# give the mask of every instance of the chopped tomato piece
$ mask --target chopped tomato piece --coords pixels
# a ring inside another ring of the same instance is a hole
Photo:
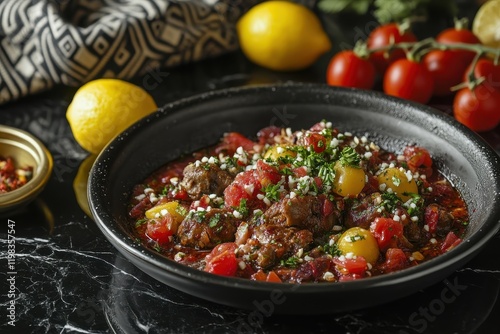
[[[246,200],[247,207],[254,207],[257,201],[256,198],[262,187],[261,181],[260,181],[258,176],[254,170],[249,170],[251,171],[246,171],[237,175],[234,181],[224,190],[224,194],[225,204],[228,207],[239,207],[242,199]]]
[[[448,251],[454,248],[460,244],[462,240],[455,235],[455,233],[450,231],[447,235],[441,247],[441,250],[443,253]]]
[[[267,283],[268,282],[282,283],[281,279],[280,278],[274,271],[270,271],[267,276],[266,279]]]
[[[385,262],[381,265],[381,269],[386,272],[391,272],[403,269],[407,267],[409,263],[407,258],[405,254],[401,249],[397,248],[389,248],[386,253],[386,258]]]
[[[264,187],[270,184],[275,184],[277,183],[281,180],[281,176],[277,168],[268,164],[262,160],[259,160],[256,165],[257,169],[256,168],[257,177],[260,181],[260,182]]]
[[[336,257],[333,258],[333,262],[337,265],[341,267],[346,269],[349,274],[356,274],[360,275],[364,274],[367,269],[367,262],[365,258],[361,256],[358,256],[354,258]]]
[[[416,172],[420,168],[425,168],[431,171],[432,163],[432,159],[429,152],[425,149],[417,146],[407,146],[404,150],[403,155],[409,167],[412,172]]]
[[[233,276],[236,274],[238,267],[238,261],[236,258],[235,251],[237,247],[235,243],[230,242],[217,245],[205,258],[206,264],[205,271],[218,275],[227,276]]]
[[[267,143],[268,144],[274,144],[274,137],[280,134],[281,132],[281,128],[274,126],[270,126],[260,130],[257,134],[257,136],[259,140],[259,144],[263,145]]]
[[[403,234],[403,227],[401,223],[397,222],[390,218],[377,218],[371,223],[370,230],[371,232],[377,240],[379,248],[382,250],[389,248],[394,242],[397,238],[401,238]]]
[[[439,217],[438,207],[435,205],[430,205],[426,207],[424,214],[424,220],[426,224],[429,228],[429,233],[434,234],[435,233],[437,228]]]
[[[301,167],[300,167],[293,169],[293,171],[296,177],[302,177],[307,175],[307,168],[303,166]]]
[[[270,271],[270,272],[266,274],[263,270],[259,270],[250,276],[252,280],[260,281],[273,282],[278,283],[282,283],[282,281],[275,271]]]
[[[308,147],[312,146],[314,151],[317,153],[320,153],[324,151],[326,147],[326,138],[322,135],[318,133],[310,133],[304,138],[305,142],[305,146]]]
[[[231,132],[226,134],[223,138],[221,143],[216,147],[215,152],[217,153],[224,152],[228,155],[232,155],[236,152],[237,148],[241,146],[245,151],[252,151],[256,143],[239,133],[235,132]]]
[[[260,281],[266,281],[267,276],[262,270],[258,270],[257,272],[251,275],[251,279],[253,280]]]
[[[197,201],[193,201],[191,204],[189,209],[191,210],[195,210],[199,207],[206,209],[210,204],[210,199],[208,195],[204,195]]]
[[[310,131],[317,132],[323,131],[322,130],[326,127],[324,122],[320,122],[316,123],[312,126],[310,127]]]
[[[325,196],[322,208],[322,214],[324,217],[328,216],[333,213],[333,211],[334,207],[332,202],[327,198]]]

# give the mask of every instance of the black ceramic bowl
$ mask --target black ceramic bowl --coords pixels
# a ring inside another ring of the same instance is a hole
[[[500,164],[498,155],[479,137],[444,114],[425,106],[393,98],[374,92],[336,88],[320,85],[296,84],[272,87],[239,88],[207,93],[167,105],[157,112],[135,124],[110,143],[100,155],[92,168],[89,183],[89,196],[92,213],[103,233],[120,252],[139,268],[161,282],[190,294],[219,303],[254,310],[264,315],[272,313],[305,314],[344,311],[367,307],[386,302],[408,295],[443,279],[473,257],[500,228]],[[359,134],[369,133],[369,138],[385,149],[400,151],[408,144],[417,144],[428,149],[442,171],[461,192],[470,210],[470,227],[463,243],[451,251],[423,264],[391,274],[349,282],[327,284],[306,284],[298,285],[261,282],[217,276],[193,269],[167,259],[137,242],[132,234],[132,227],[127,218],[127,205],[132,187],[162,165],[185,153],[216,143],[224,132],[235,131],[251,136],[264,126],[273,125],[298,129],[307,128],[322,119],[330,120],[339,129]]]

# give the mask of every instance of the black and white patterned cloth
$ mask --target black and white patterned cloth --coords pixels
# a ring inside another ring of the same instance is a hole
[[[128,79],[159,67],[170,67],[233,51],[239,47],[234,23],[248,8],[260,1],[255,0],[0,0],[0,104],[15,100],[48,89],[57,84],[77,86],[96,78],[108,77]]]

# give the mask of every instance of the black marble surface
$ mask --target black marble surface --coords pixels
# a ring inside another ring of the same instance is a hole
[[[49,92],[0,107],[0,123],[25,129],[40,138],[52,153],[55,165],[50,182],[37,200],[19,212],[1,216],[0,241],[0,333],[259,333],[497,333],[500,326],[500,234],[496,235],[479,255],[445,280],[398,301],[372,308],[345,313],[317,316],[282,316],[241,310],[223,306],[192,297],[161,284],[140,271],[121,256],[104,237],[91,218],[87,216],[77,202],[73,182],[81,164],[88,156],[74,140],[65,118],[66,109],[75,91],[70,88],[58,87]],[[170,70],[153,70],[133,82],[147,89],[160,105],[207,90],[236,86],[289,81],[324,82],[324,71],[332,50],[310,69],[296,73],[274,73],[252,65],[239,52],[218,58]],[[348,16],[323,18],[337,49],[342,42],[353,44],[356,36],[370,28],[373,22],[368,18],[363,22]],[[7,225],[9,220],[15,222],[15,327],[9,325],[10,299],[8,295],[11,281],[7,261]],[[422,25],[417,32],[422,36],[450,24],[449,18],[439,16],[430,24]],[[500,153],[500,128],[482,135]],[[450,112],[450,101],[441,100],[430,103],[446,112]],[[473,15],[473,8],[466,8],[465,14]]]

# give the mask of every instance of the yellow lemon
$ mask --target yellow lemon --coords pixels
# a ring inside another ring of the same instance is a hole
[[[472,31],[480,40],[484,44],[491,47],[500,47],[500,0],[490,0],[492,1],[485,2],[479,9],[473,21]]]
[[[319,57],[331,48],[331,43],[327,35],[324,31],[319,20],[311,10],[301,5],[285,1],[268,1],[255,6],[246,13],[237,23],[237,30],[241,48],[243,52],[252,62],[269,69],[281,71],[292,71],[306,68],[313,64]]]
[[[76,141],[86,150],[97,155],[108,142],[136,121],[157,110],[157,106],[150,94],[140,87],[119,79],[97,79],[86,84],[79,88],[67,110],[66,116]]]
[[[88,201],[87,190],[87,186],[90,170],[98,155],[92,154],[84,160],[81,163],[73,182],[73,188],[77,202],[82,210],[92,219],[92,216],[89,205]]]

